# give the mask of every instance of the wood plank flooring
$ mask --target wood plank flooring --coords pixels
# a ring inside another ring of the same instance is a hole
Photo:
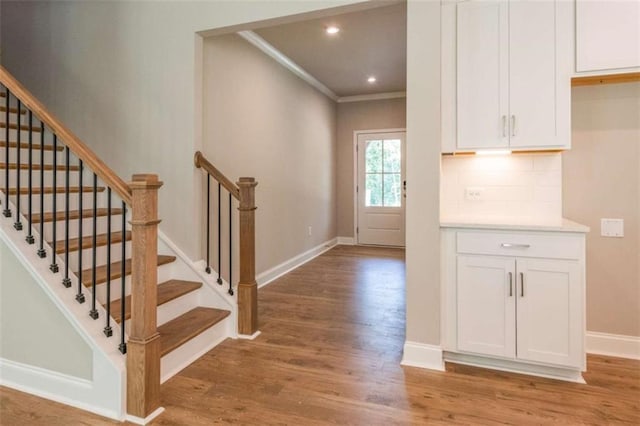
[[[588,356],[587,386],[578,384],[449,364],[446,373],[399,366],[404,336],[404,254],[403,250],[339,246],[260,290],[260,335],[255,341],[227,340],[162,386],[162,403],[166,410],[153,425],[205,425],[230,423],[249,425],[342,425],[509,424],[526,425],[545,424],[590,425],[640,424],[640,362],[601,356]],[[115,423],[74,409],[0,387],[0,425],[101,425]]]

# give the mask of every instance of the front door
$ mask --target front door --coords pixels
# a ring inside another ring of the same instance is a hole
[[[405,132],[395,132],[393,133],[373,133],[359,134],[357,142],[357,154],[358,158],[357,169],[357,244],[363,244],[393,246],[405,246]]]

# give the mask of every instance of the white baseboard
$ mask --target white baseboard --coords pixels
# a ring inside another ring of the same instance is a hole
[[[126,415],[126,419],[128,422],[140,425],[145,425],[149,424],[149,423],[163,412],[165,411],[165,407],[160,407],[157,409],[145,418],[141,418],[136,416],[130,415]]]
[[[355,238],[351,237],[339,237],[341,236],[337,237],[337,245],[355,245]]]
[[[404,345],[403,357],[400,365],[416,367],[440,371],[445,371],[445,367],[443,357],[443,352],[440,346],[425,344],[416,342],[406,341]]]
[[[82,400],[92,396],[98,396],[91,381],[34,366],[24,364],[6,359],[0,358],[0,385],[60,403],[113,419],[121,420],[121,413],[97,406]]]
[[[276,279],[297,268],[334,247],[337,243],[337,238],[334,238],[319,245],[284,262],[258,275],[256,279],[259,288],[260,288],[270,283]]]
[[[640,337],[634,336],[619,335],[588,331],[586,334],[586,350],[588,353],[602,355],[640,360]]]
[[[257,331],[251,335],[240,334],[239,333],[237,337],[238,339],[249,340],[255,340],[261,333],[261,331]]]

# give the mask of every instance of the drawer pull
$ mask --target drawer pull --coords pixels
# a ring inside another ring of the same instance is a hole
[[[519,244],[507,243],[503,243],[502,242],[501,247],[506,248],[530,248],[530,245],[528,244]]]

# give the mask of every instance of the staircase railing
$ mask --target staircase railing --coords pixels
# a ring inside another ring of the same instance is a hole
[[[212,233],[215,232],[216,241],[214,245],[217,257],[217,283],[223,285],[223,269],[227,272],[228,293],[233,296],[233,231],[234,217],[232,210],[235,198],[238,204],[239,260],[239,276],[237,284],[238,324],[238,332],[242,335],[252,336],[258,331],[258,314],[257,285],[255,277],[255,188],[258,184],[253,177],[241,177],[236,185],[214,166],[198,150],[195,154],[194,160],[195,166],[204,170],[207,176],[206,197],[206,267],[205,272],[212,274],[211,261]],[[211,181],[212,177],[217,184],[217,213],[214,211],[214,219],[217,225],[217,231],[211,231]],[[223,245],[222,226],[223,215],[222,208],[222,189],[227,192],[227,207],[228,241]],[[222,254],[228,246],[228,265],[222,265]]]
[[[23,232],[23,218],[27,221],[25,241],[29,244],[36,244],[34,233],[38,236],[37,253],[40,258],[50,257],[50,271],[60,273],[59,261],[65,263],[61,284],[70,289],[75,281],[75,301],[85,304],[85,292],[90,293],[91,300],[87,315],[97,321],[100,316],[96,298],[98,284],[104,282],[106,286],[104,333],[108,338],[113,336],[111,304],[112,284],[120,284],[120,333],[119,350],[127,356],[127,413],[144,419],[159,407],[160,370],[160,344],[156,318],[157,278],[157,193],[162,184],[156,175],[134,175],[131,183],[126,183],[112,170],[5,69],[0,66],[0,105],[0,113],[4,113],[5,140],[0,145],[4,150],[4,199],[0,201],[4,218],[15,217],[14,228]],[[111,263],[112,252],[111,245],[120,241],[120,262]],[[128,310],[126,305],[126,277],[131,274],[131,302]],[[106,250],[106,265],[98,266],[98,246],[104,246]],[[91,249],[91,268],[84,269],[83,249]],[[112,215],[121,215],[120,233],[113,232]],[[107,234],[98,235],[98,221],[101,217],[106,219]],[[70,220],[78,220],[77,238],[70,238]],[[71,272],[70,252],[77,249],[76,272]],[[106,208],[99,208],[99,194],[106,190]],[[126,213],[131,209],[131,233],[126,231]],[[45,172],[51,172],[53,186],[45,187]],[[71,186],[71,172],[78,172],[78,186]],[[91,196],[91,209],[84,209],[84,195]],[[51,211],[45,211],[45,195],[51,196]],[[64,211],[58,212],[58,196],[64,196]],[[125,329],[127,311],[131,313],[127,341]],[[58,186],[58,172],[64,172],[64,185]],[[34,186],[33,172],[39,172],[39,187]],[[58,241],[58,227],[64,227],[63,241]],[[27,170],[26,188],[21,180],[22,170]],[[52,152],[52,164],[45,164],[45,155]],[[130,260],[127,260],[127,242],[131,239]],[[23,163],[21,151],[27,149],[27,163]],[[84,221],[89,222],[90,232],[85,236]],[[15,147],[15,163],[11,163],[10,152]],[[27,208],[24,212],[21,198],[26,196]],[[33,162],[34,151],[39,153],[39,162]],[[84,186],[85,173],[90,180],[90,186]],[[72,200],[77,203],[77,210],[71,210]],[[63,154],[64,162],[58,161],[58,152]],[[49,242],[44,239],[47,232],[52,236]],[[37,201],[39,212],[33,211]],[[14,202],[15,210],[11,208],[11,198]],[[113,200],[114,195],[119,198],[119,203]],[[71,198],[77,192],[77,201]]]

